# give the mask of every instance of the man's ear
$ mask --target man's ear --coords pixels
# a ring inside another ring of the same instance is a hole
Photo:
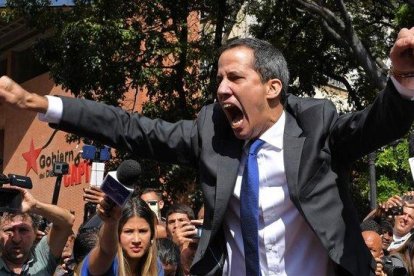
[[[266,98],[269,99],[274,99],[280,96],[282,89],[282,82],[278,79],[271,79],[267,81],[267,87]]]
[[[158,203],[159,209],[162,209],[164,206],[164,201],[163,200],[159,200]]]

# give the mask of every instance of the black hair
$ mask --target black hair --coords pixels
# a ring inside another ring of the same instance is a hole
[[[31,213],[15,212],[4,212],[1,214],[0,221],[2,223],[8,220],[12,221],[14,217],[18,216],[22,216],[23,219],[26,219],[30,217],[32,221],[31,225],[35,232],[36,231],[37,231],[41,223],[42,219],[43,218],[39,215]]]
[[[380,220],[379,224],[381,228],[381,234],[386,233],[391,233],[392,236],[393,230],[394,232],[392,222],[390,222],[387,218],[386,220],[385,218]]]
[[[160,200],[161,198],[162,200],[162,193],[160,189],[149,187],[147,187],[143,189],[142,188],[141,195],[153,192],[156,193]]]
[[[269,42],[254,38],[237,38],[227,42],[227,43],[220,48],[219,53],[220,55],[227,50],[232,49],[238,47],[245,47],[253,50],[254,58],[253,68],[256,70],[261,77],[262,81],[264,82],[275,78],[280,80],[282,84],[281,99],[283,103],[287,93],[289,81],[289,72],[286,60],[280,50],[279,50],[271,44]]]
[[[74,240],[73,255],[75,262],[79,264],[90,251],[94,248],[97,243],[99,238],[98,235],[99,229],[98,227],[95,227],[91,228],[80,228],[80,229]]]
[[[363,221],[360,226],[361,228],[361,232],[368,231],[373,231],[379,234],[380,235],[382,235],[381,227],[380,226],[377,222],[372,219],[368,219],[364,221]]]
[[[189,206],[184,204],[178,204],[178,203],[171,205],[168,210],[166,217],[168,221],[168,218],[171,214],[176,213],[186,214],[190,220],[194,220],[195,218],[194,212]]]
[[[158,256],[162,263],[166,264],[170,264],[179,265],[180,261],[180,252],[178,246],[170,239],[166,238],[162,238],[157,240],[157,244]]]

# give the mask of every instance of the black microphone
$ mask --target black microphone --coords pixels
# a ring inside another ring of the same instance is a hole
[[[126,160],[121,163],[116,172],[109,172],[106,176],[101,186],[101,190],[115,203],[120,206],[123,206],[129,198],[133,192],[134,185],[138,182],[141,171],[141,168],[138,162],[134,160]]]
[[[5,174],[0,174],[0,186],[4,184],[9,184],[12,186],[16,186],[27,189],[32,189],[33,186],[30,177],[23,176],[14,174],[8,174],[8,176],[4,175]]]
[[[141,174],[141,167],[139,163],[135,160],[130,159],[123,161],[119,166],[116,172],[116,174],[118,181],[124,185],[129,188],[134,188],[134,187],[138,182],[139,178]]]

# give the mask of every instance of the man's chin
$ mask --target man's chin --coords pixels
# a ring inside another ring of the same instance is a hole
[[[23,264],[26,260],[26,258],[24,254],[14,254],[6,256],[3,253],[3,256],[4,258],[9,260],[11,262],[17,264]]]
[[[238,127],[240,128],[232,128],[233,132],[237,139],[244,140],[249,140],[251,136],[250,132],[244,128]]]

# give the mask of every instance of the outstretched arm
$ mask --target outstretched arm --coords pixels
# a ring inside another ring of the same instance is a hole
[[[46,113],[48,106],[48,101],[46,97],[30,92],[26,90],[7,76],[2,76],[0,79],[0,103],[6,103],[20,109],[32,111],[42,113]]]
[[[122,208],[116,205],[112,207],[107,198],[104,198],[97,206],[97,212],[103,221],[103,224],[100,229],[99,236],[99,241],[97,245],[91,252],[89,258],[89,264],[88,271],[93,275],[102,275],[106,273],[110,268],[113,261],[116,255],[118,246],[118,230],[119,220],[121,216],[122,212]]]

